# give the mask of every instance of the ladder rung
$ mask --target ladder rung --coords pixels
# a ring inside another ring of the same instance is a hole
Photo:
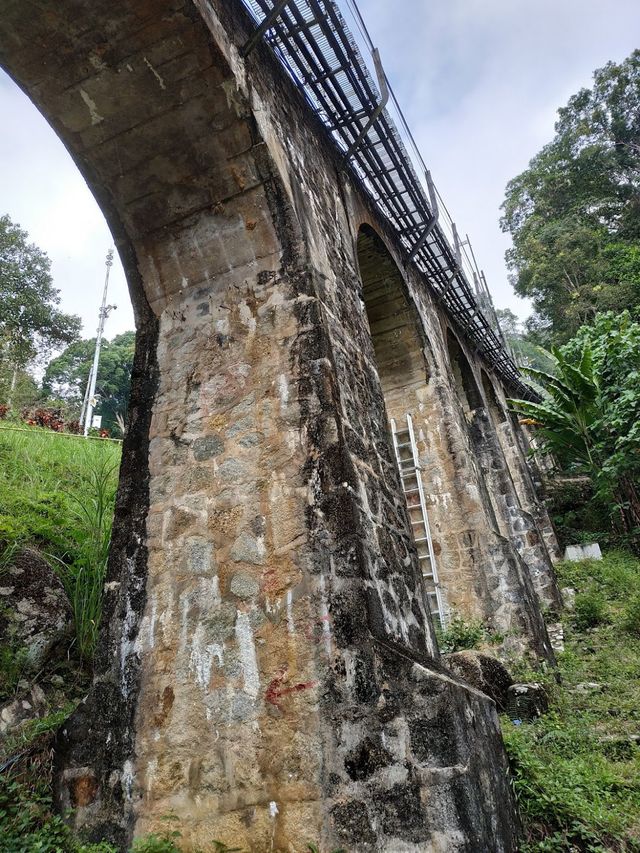
[[[405,495],[418,492],[421,490],[417,487],[416,488],[406,489],[404,489],[404,493]],[[418,507],[421,505],[417,504],[414,506]],[[413,505],[412,507],[409,508],[413,508]]]
[[[426,537],[422,538],[416,539],[413,541],[417,544],[423,542],[427,542],[430,540]]]

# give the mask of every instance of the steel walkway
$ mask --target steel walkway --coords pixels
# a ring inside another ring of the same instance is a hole
[[[351,170],[399,238],[408,262],[413,261],[426,277],[435,295],[465,332],[468,339],[495,370],[512,391],[524,397],[535,398],[532,391],[523,381],[497,326],[483,275],[470,262],[453,224],[439,208],[438,197],[427,171],[427,191],[419,180],[401,136],[386,106],[390,92],[377,53],[373,57],[379,82],[376,86],[335,0],[241,0],[256,22],[256,34],[245,47],[246,55],[264,38],[297,86],[303,91],[310,106],[327,128],[344,157],[345,167]],[[452,240],[446,236],[447,223]]]

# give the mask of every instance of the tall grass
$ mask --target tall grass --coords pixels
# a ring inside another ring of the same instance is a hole
[[[546,672],[533,677],[546,681],[552,699],[550,713],[530,723],[503,719],[503,731],[512,767],[514,785],[527,835],[521,853],[633,853],[640,851],[640,747],[636,740],[640,715],[640,623],[640,602],[635,591],[640,589],[640,560],[626,551],[605,552],[603,559],[559,564],[557,568],[560,585],[573,587],[578,591],[575,612],[564,612],[565,651],[558,655],[560,685]],[[585,692],[584,685],[596,685]]]
[[[111,442],[86,440],[41,430],[16,431],[0,426],[0,469],[4,473],[0,480],[0,558],[15,548],[27,546],[36,548],[49,559],[61,578],[72,604],[77,650],[84,661],[90,660],[94,651],[101,614],[102,592],[108,555],[120,457],[120,446]]]

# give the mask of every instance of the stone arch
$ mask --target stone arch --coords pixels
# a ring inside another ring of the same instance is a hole
[[[423,390],[428,379],[428,370],[424,355],[424,343],[419,320],[415,307],[410,304],[399,268],[381,239],[369,225],[363,225],[359,231],[357,243],[357,256],[362,288],[361,296],[369,324],[376,362],[388,412],[390,417],[404,414],[408,402],[413,412],[423,399]]]
[[[482,398],[475,375],[460,343],[449,327],[446,336],[448,354],[460,400],[466,413],[474,411],[483,405]]]
[[[485,370],[481,368],[481,376],[483,388],[488,405],[489,410],[496,425],[507,422],[507,414],[504,408],[499,401],[496,392],[494,385],[492,381]]]
[[[419,460],[421,442],[419,428],[428,408],[428,393],[429,369],[425,356],[427,347],[419,315],[407,292],[406,285],[398,267],[383,241],[369,225],[362,225],[358,234],[356,250],[362,288],[361,296],[370,331],[376,366],[384,398],[394,451],[408,511],[408,520],[415,544],[425,586],[426,600],[434,623],[445,624],[447,609],[444,590],[440,583],[429,518],[429,486]],[[388,442],[390,432],[386,430],[382,433]]]

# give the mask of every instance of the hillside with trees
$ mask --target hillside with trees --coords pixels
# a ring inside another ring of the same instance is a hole
[[[640,759],[637,737],[638,675],[638,639],[640,632],[639,568],[640,536],[640,51],[635,51],[622,64],[610,63],[595,72],[593,88],[580,90],[559,113],[555,137],[507,187],[502,225],[514,242],[506,258],[516,293],[533,300],[534,314],[523,326],[512,312],[499,312],[501,328],[540,399],[511,401],[512,408],[534,433],[538,450],[555,466],[547,480],[550,506],[562,544],[596,541],[608,549],[603,560],[560,564],[559,582],[573,591],[563,618],[565,649],[558,657],[556,679],[547,681],[551,712],[533,723],[505,720],[503,725],[526,835],[523,850],[553,853],[639,851]]]
[[[533,158],[527,169],[508,184],[503,210],[502,228],[510,234],[514,243],[506,259],[517,294],[532,299],[535,313],[527,323],[531,340],[547,345],[564,343],[600,311],[618,312],[628,308],[636,316],[640,302],[640,50],[634,51],[622,64],[611,62],[595,72],[593,88],[580,90],[559,112],[554,139]]]
[[[96,339],[81,339],[81,318],[60,311],[60,290],[54,286],[49,257],[29,240],[29,235],[5,214],[0,219],[0,418],[12,417],[61,429],[68,425],[72,432],[76,429],[94,355]],[[97,413],[102,416],[102,426],[110,434],[120,437],[125,423],[136,332],[128,331],[109,340],[103,339],[96,385]]]

